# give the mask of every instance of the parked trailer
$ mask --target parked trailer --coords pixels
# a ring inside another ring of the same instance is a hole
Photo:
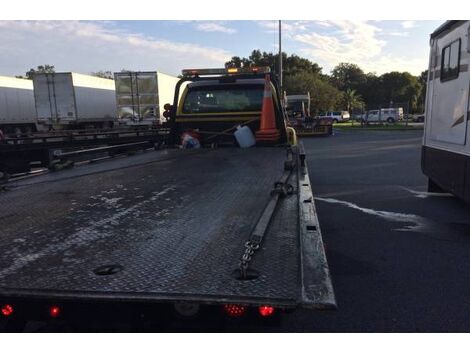
[[[31,132],[36,130],[36,116],[34,104],[33,83],[31,80],[4,76],[0,76],[0,129],[7,134],[22,132],[23,133]]]
[[[470,59],[470,21],[448,21],[431,33],[429,69],[426,98],[425,125],[422,152],[422,170],[429,179],[429,191],[435,191],[444,190],[470,202],[470,130],[468,126],[470,117],[470,75],[469,71]]]
[[[175,87],[179,79],[176,77],[164,74],[156,71],[150,72],[120,72],[114,74],[115,80],[117,109],[119,122],[128,125],[161,125],[166,119],[163,115],[164,110],[163,107],[166,103],[172,103]]]
[[[70,72],[65,72],[61,73],[46,73],[36,74],[33,79],[35,100],[38,123],[51,129],[64,129],[90,127],[111,127],[116,121],[115,89],[113,80]]]

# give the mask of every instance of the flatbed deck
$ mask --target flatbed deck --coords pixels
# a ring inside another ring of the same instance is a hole
[[[118,159],[43,176],[11,185],[8,191],[0,193],[0,297],[121,300],[158,302],[184,300],[212,303],[233,302],[251,304],[270,304],[286,307],[304,305],[323,308],[333,307],[335,303],[318,225],[313,226],[317,234],[314,241],[305,246],[304,223],[298,219],[302,209],[300,171],[295,169],[290,179],[295,191],[293,195],[281,199],[261,246],[250,265],[260,276],[253,280],[237,280],[233,275],[244,249],[244,245],[267,203],[274,183],[280,179],[284,171],[285,148],[267,148],[199,150],[167,150],[124,159]],[[103,266],[113,266],[117,272],[110,275],[96,275]],[[312,275],[319,280],[311,286]],[[304,258],[313,255],[318,258]]]

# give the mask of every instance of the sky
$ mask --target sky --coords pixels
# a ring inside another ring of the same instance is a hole
[[[22,75],[31,68],[44,64],[54,65],[57,71],[72,71],[86,74],[102,70],[109,71],[132,70],[159,71],[177,76],[183,68],[221,67],[233,56],[247,57],[253,49],[271,52],[278,52],[277,21],[161,21],[0,21],[0,49],[2,56],[0,63],[0,75]],[[319,64],[327,75],[340,61],[358,64],[364,71],[380,74],[391,71],[406,71],[417,75],[427,68],[429,49],[429,34],[440,25],[443,21],[364,21],[317,20],[313,21],[283,21],[282,46],[284,52],[301,56]]]

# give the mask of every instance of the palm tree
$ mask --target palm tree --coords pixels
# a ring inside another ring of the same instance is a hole
[[[362,105],[362,97],[358,94],[357,94],[356,90],[348,88],[343,94],[344,101],[348,111],[351,113],[353,108],[358,107]]]

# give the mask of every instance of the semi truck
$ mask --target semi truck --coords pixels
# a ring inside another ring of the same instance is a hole
[[[35,103],[38,123],[44,129],[52,129],[95,128],[104,128],[111,127],[115,124],[116,120],[115,89],[113,80],[71,72],[61,72],[57,73],[39,73],[34,75],[33,79]]]
[[[176,77],[161,73],[153,70],[153,72],[120,72],[114,74],[115,80],[117,110],[119,122],[126,125],[161,125],[167,120],[163,115],[164,110],[163,105],[168,102],[173,100],[173,96],[176,84],[180,80]]]
[[[470,119],[470,75],[469,71],[470,59],[470,21],[456,20],[451,20],[445,22],[430,35],[430,53],[426,96],[424,132],[421,164],[423,172],[429,179],[429,192],[449,192],[470,203],[470,128],[468,127]]]
[[[0,316],[13,331],[29,320],[62,321],[88,325],[93,321],[148,320],[152,322],[174,317],[185,319],[210,316],[250,324],[279,318],[296,309],[334,309],[336,304],[314,200],[305,152],[294,131],[287,127],[276,80],[268,68],[186,69],[174,90],[173,100],[165,104],[170,128],[167,149],[126,159],[119,159],[18,182],[2,195],[0,224],[2,231],[0,266]],[[235,134],[242,129],[257,140],[254,147],[241,148]],[[189,135],[198,140],[198,147],[182,148],[184,136]]]
[[[32,132],[36,130],[36,117],[34,101],[33,86],[32,80],[4,76],[0,76],[0,130],[2,130],[4,134],[23,133]]]

